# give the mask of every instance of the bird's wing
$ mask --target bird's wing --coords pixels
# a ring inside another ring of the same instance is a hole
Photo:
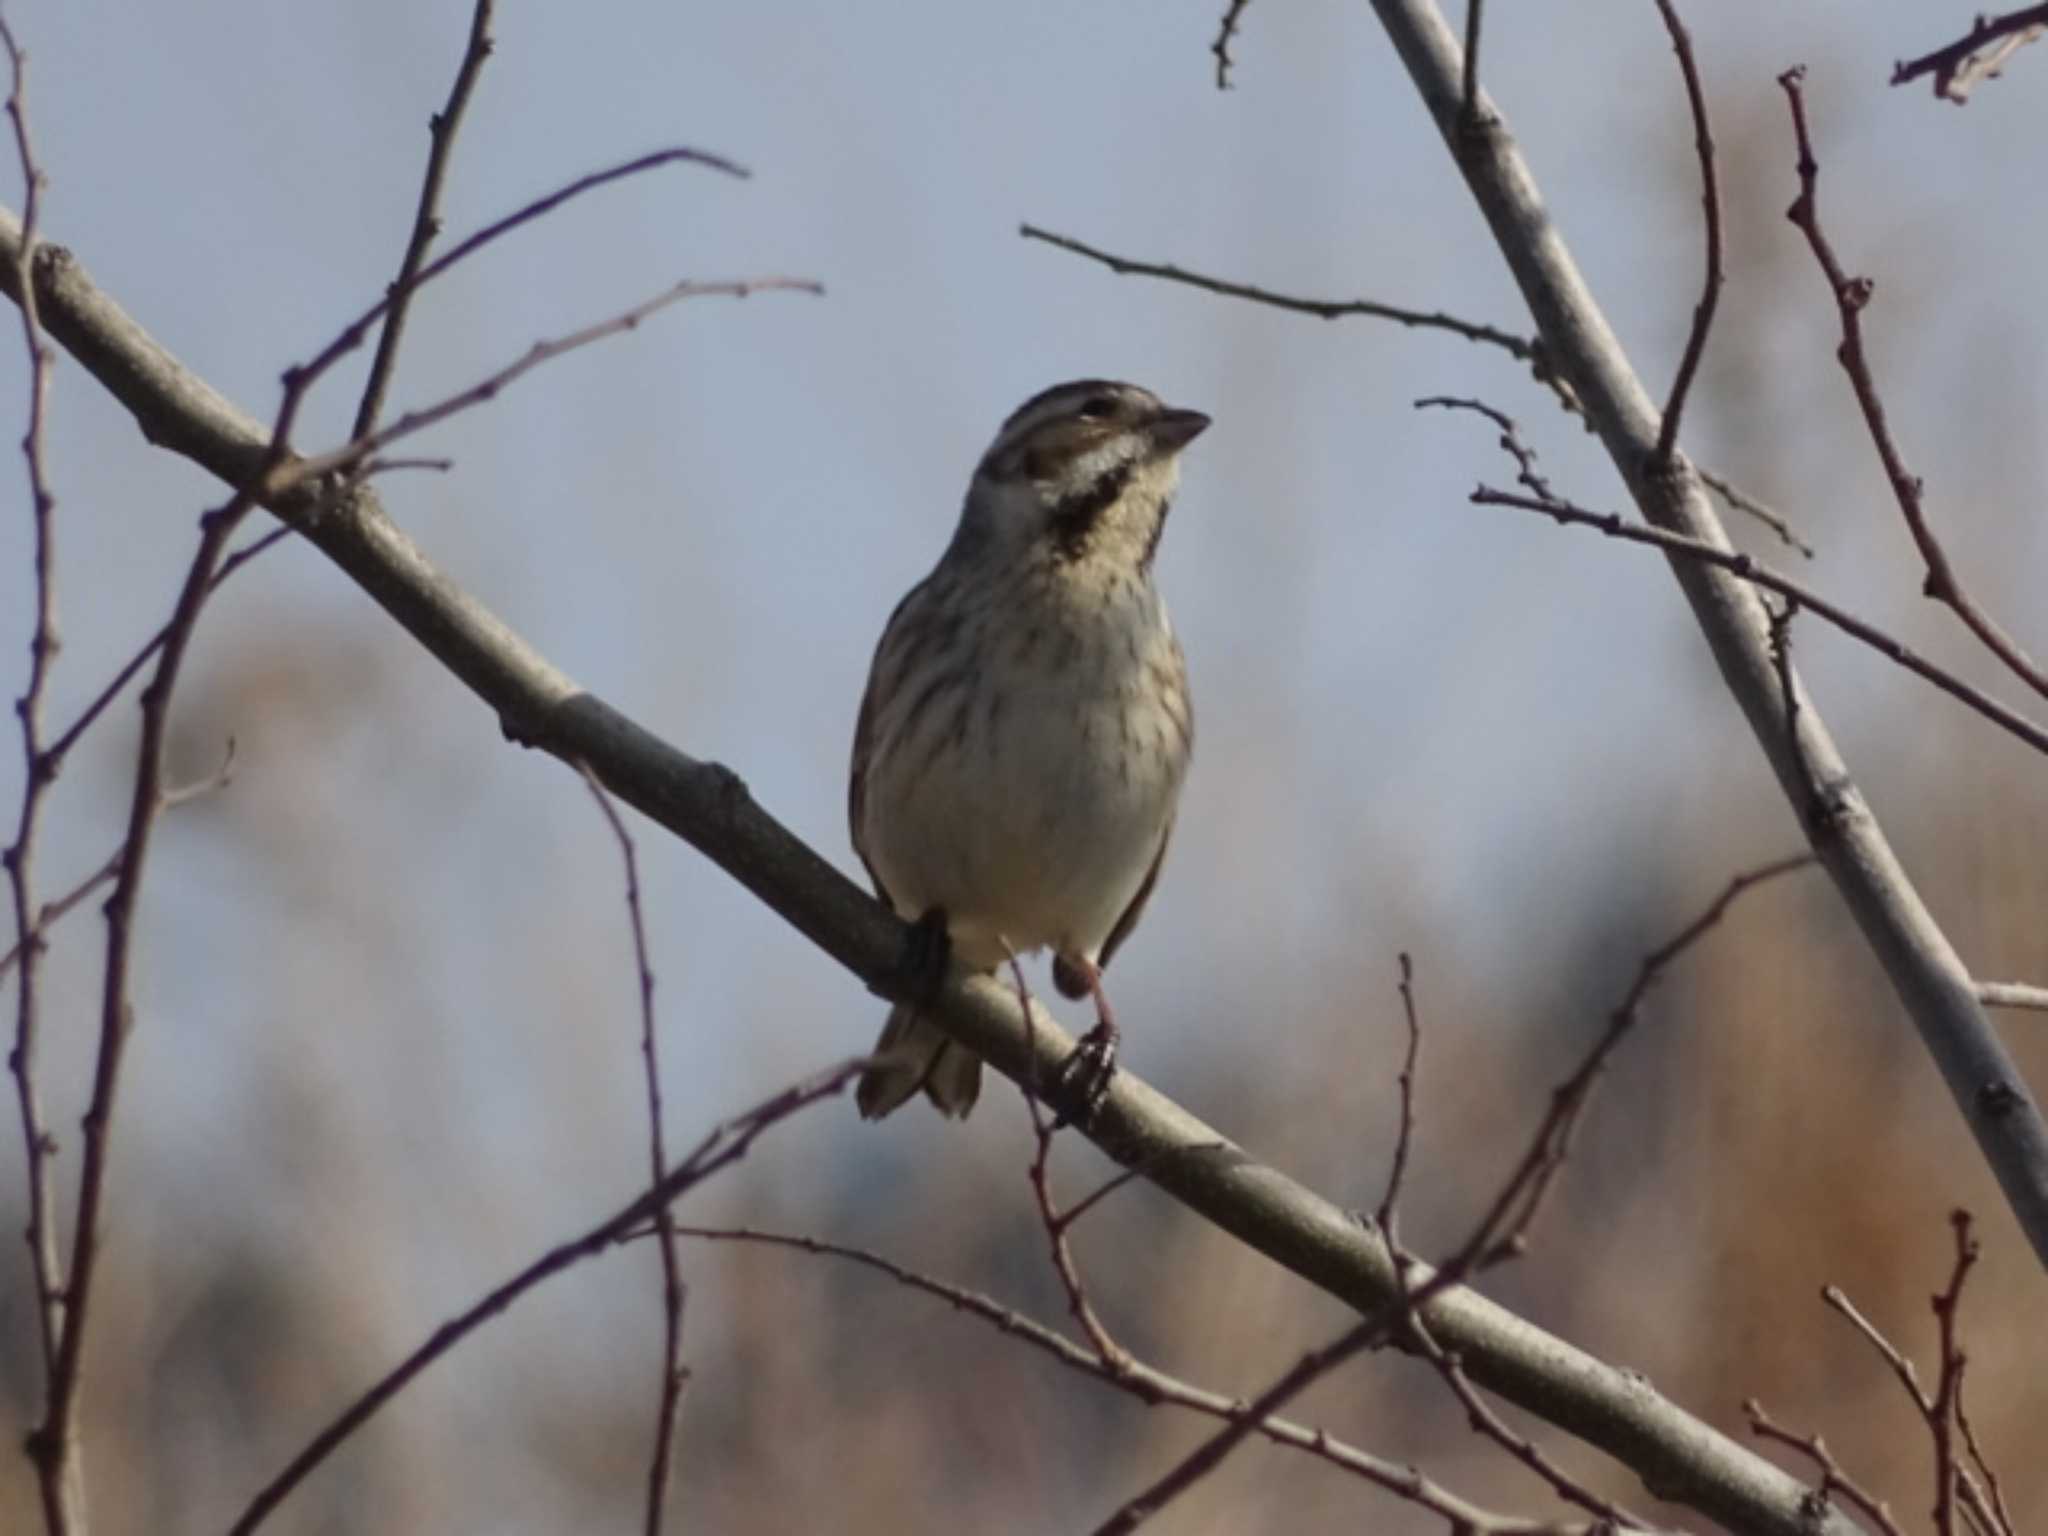
[[[1157,882],[1171,838],[1173,821],[1170,817],[1161,838],[1158,850],[1142,883],[1106,939],[1098,960],[1099,966],[1106,967],[1118,948],[1134,929]]]
[[[862,831],[868,761],[874,748],[875,717],[879,711],[878,686],[881,675],[881,662],[907,610],[927,585],[921,581],[903,597],[892,612],[877,646],[858,714],[850,768],[848,805],[852,846],[867,872],[878,898],[894,911],[895,905],[876,872],[864,846]]]

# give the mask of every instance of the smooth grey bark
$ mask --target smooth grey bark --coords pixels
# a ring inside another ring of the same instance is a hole
[[[1973,979],[1906,874],[1793,670],[1794,708],[1788,716],[1763,603],[1752,584],[1699,561],[1672,556],[1669,563],[1731,692],[1749,721],[1805,833],[1916,1026],[2038,1258],[2048,1265],[2048,1124],[1980,1004]],[[1486,219],[1539,328],[1550,362],[1572,386],[1647,523],[1724,548],[1733,548],[1695,469],[1682,453],[1661,465],[1655,456],[1661,417],[1586,286],[1505,122],[1482,90],[1473,114],[1464,112],[1462,47],[1431,0],[1372,0],[1378,15]]]

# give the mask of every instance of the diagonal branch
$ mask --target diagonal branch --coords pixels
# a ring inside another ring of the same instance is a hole
[[[1796,142],[1799,191],[1786,216],[1804,235],[1826,279],[1837,309],[1843,341],[1836,355],[1847,376],[1870,437],[1925,568],[1924,595],[1947,606],[2005,666],[2037,692],[2048,698],[2048,677],[2026,653],[1968,594],[1926,516],[1923,481],[1910,470],[1891,430],[1864,343],[1861,316],[1875,289],[1872,280],[1847,273],[1821,228],[1817,200],[1818,165],[1813,152],[1803,92],[1804,68],[1796,66],[1777,77],[1788,98]]]
[[[360,438],[374,430],[383,407],[420,272],[432,243],[441,231],[440,202],[456,136],[483,67],[495,47],[491,32],[495,0],[475,0],[468,40],[445,106],[430,121],[431,148],[422,181],[414,224],[397,275],[388,291],[390,302],[350,436]]]
[[[1750,582],[1695,559],[1674,555],[1670,565],[1727,684],[1795,809],[1805,801],[1809,771],[1828,787],[1839,813],[1808,832],[1846,905],[1912,1019],[2037,1255],[2048,1263],[2048,1123],[1977,1001],[1972,980],[1944,932],[1926,907],[1852,779],[1816,707],[1796,688],[1788,701],[1778,682],[1764,606]],[[1664,466],[1656,461],[1658,412],[1588,288],[1505,121],[1494,111],[1469,119],[1461,112],[1459,44],[1432,0],[1373,0],[1373,6],[1488,224],[1541,332],[1549,360],[1571,385],[1647,523],[1670,533],[1730,548],[1701,480],[1682,452]]]
[[[901,991],[904,925],[761,808],[730,768],[679,753],[577,685],[435,567],[388,517],[370,486],[323,498],[320,486],[297,483],[270,496],[269,506],[332,560],[486,704],[514,737],[569,762],[587,761],[611,791],[704,853],[831,957],[884,993]],[[1635,1376],[1601,1362],[1469,1290],[1449,1288],[1423,1308],[1434,1337],[1458,1353],[1475,1382],[1622,1459],[1664,1495],[1746,1530],[1776,1536],[1853,1536],[1853,1523],[1804,1510],[1798,1480],[1667,1401]],[[1363,1313],[1382,1307],[1400,1292],[1389,1252],[1372,1226],[1250,1156],[1127,1071],[1120,1071],[1087,1131],[1092,1142],[1216,1225]],[[184,367],[93,284],[76,260],[45,248],[34,272],[49,332],[135,416],[149,437],[238,485],[262,462],[267,431]],[[993,979],[952,977],[929,1003],[929,1017],[1013,1081],[1051,1084],[1055,1109],[1084,1108],[1054,1083],[1074,1040],[1047,1016],[1026,1023],[1013,996]],[[19,247],[19,225],[0,212],[0,286]]]
[[[1954,42],[1911,61],[1896,63],[1889,84],[1898,87],[1930,73],[1935,97],[1963,104],[1976,84],[1998,76],[2005,61],[2022,46],[2048,34],[2048,2],[1994,16],[1978,15],[1969,33]]]
[[[1705,255],[1705,273],[1688,340],[1664,410],[1655,450],[1658,463],[1668,463],[1676,446],[1684,406],[1701,361],[1724,282],[1722,212],[1716,166],[1716,151],[1691,38],[1672,0],[1655,0],[1678,60],[1695,133],[1695,144],[1701,172]]]

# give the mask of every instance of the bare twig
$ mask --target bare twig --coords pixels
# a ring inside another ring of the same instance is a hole
[[[470,1307],[439,1325],[425,1342],[381,1378],[323,1430],[254,1499],[230,1527],[230,1536],[242,1536],[255,1529],[313,1469],[430,1365],[541,1282],[628,1239],[687,1192],[746,1155],[760,1135],[802,1109],[839,1094],[863,1067],[858,1058],[805,1078],[740,1115],[717,1125],[662,1181],[583,1234],[548,1250]]]
[[[798,1234],[785,1234],[744,1227],[702,1227],[679,1224],[675,1230],[684,1238],[765,1246],[841,1260],[880,1274],[905,1287],[940,1300],[1049,1356],[1059,1363],[1131,1395],[1148,1405],[1171,1405],[1233,1424],[1245,1420],[1251,1411],[1245,1403],[1198,1387],[1132,1358],[1117,1366],[1044,1324],[983,1294],[899,1264],[873,1251]],[[1415,1469],[1380,1459],[1318,1428],[1270,1415],[1252,1425],[1253,1432],[1277,1445],[1302,1451],[1443,1518],[1460,1536],[1594,1536],[1589,1527],[1534,1520],[1486,1511],[1450,1492]]]
[[[1112,1369],[1121,1369],[1131,1357],[1112,1337],[1094,1309],[1072,1250],[1069,1233],[1073,1221],[1095,1203],[1095,1197],[1064,1217],[1057,1208],[1050,1186],[1049,1157],[1059,1123],[1048,1114],[1035,1090],[1024,1095],[1034,1134],[1034,1154],[1026,1170],[1034,1201],[1047,1240],[1050,1259],[1065,1296],[1070,1313],[1099,1358]],[[1015,954],[1009,960],[1021,1011],[1028,1020],[1033,1017],[1032,996]]]
[[[1519,1253],[1557,1173],[1566,1161],[1584,1108],[1608,1061],[1640,1016],[1641,1005],[1666,970],[1721,921],[1731,907],[1746,891],[1815,863],[1813,855],[1801,852],[1736,875],[1700,913],[1663,944],[1643,956],[1633,982],[1577,1070],[1553,1090],[1551,1106],[1522,1159],[1463,1248],[1443,1266],[1446,1271],[1460,1272],[1487,1267]]]
[[[495,0],[475,0],[468,40],[445,106],[430,119],[430,152],[422,181],[414,224],[395,279],[387,291],[389,305],[350,436],[360,438],[373,431],[381,413],[422,264],[442,227],[439,209],[448,166],[459,127],[483,67],[495,46],[491,33]]]
[[[1484,417],[1500,429],[1499,446],[1516,461],[1517,479],[1539,501],[1545,504],[1567,505],[1540,471],[1536,452],[1522,438],[1518,424],[1503,412],[1479,399],[1466,397],[1432,396],[1414,401],[1415,409],[1436,408],[1467,411]]]
[[[2027,983],[1979,982],[1976,987],[1980,1001],[1987,1006],[2043,1011],[2048,1011],[2048,987]]]
[[[1956,1488],[1963,1473],[1956,1454],[1955,1407],[1965,1359],[1958,1336],[1957,1317],[1964,1284],[1981,1251],[1971,1232],[1971,1216],[1960,1208],[1950,1213],[1956,1254],[1948,1283],[1931,1302],[1938,1326],[1939,1370],[1929,1412],[1929,1425],[1935,1451],[1937,1496],[1934,1517],[1939,1536],[1954,1536]]]
[[[560,337],[535,343],[519,358],[470,387],[430,405],[406,413],[391,424],[328,453],[301,461],[293,467],[297,478],[314,478],[356,467],[382,449],[462,411],[495,399],[504,387],[531,370],[566,353],[636,328],[653,314],[678,302],[705,296],[744,298],[759,292],[788,291],[823,294],[823,286],[811,280],[783,277],[769,277],[739,280],[683,281],[616,315]]]
[[[397,285],[345,326],[319,354],[286,375],[287,386],[296,384],[302,395],[338,361],[361,345],[372,328],[390,309],[479,250],[583,194],[608,184],[672,164],[692,163],[743,179],[751,173],[725,158],[689,148],[673,147],[646,154],[573,180],[475,232],[420,269],[402,290]],[[287,431],[293,421],[286,419]]]
[[[166,624],[132,656],[48,749],[49,758],[60,765],[72,749],[125,687],[159,651],[168,637],[169,628]],[[239,569],[292,535],[293,531],[288,525],[269,530],[243,548],[224,558],[210,579],[209,596]]]
[[[1814,547],[1798,535],[1787,519],[1766,504],[1713,471],[1694,465],[1702,481],[1732,509],[1761,523],[1787,545],[1810,560],[1815,556]]]
[[[1914,1363],[1835,1285],[1824,1286],[1821,1299],[1861,1334],[1895,1375],[1928,1431],[1934,1455],[1937,1492],[1932,1518],[1941,1536],[1953,1536],[1958,1508],[1980,1532],[1996,1532],[2010,1523],[2001,1492],[1962,1421],[1959,1408],[1966,1359],[1955,1324],[1963,1286],[1979,1255],[1969,1212],[1958,1209],[1950,1216],[1956,1251],[1947,1284],[1930,1302],[1936,1317],[1940,1358],[1936,1389],[1931,1394],[1922,1386]],[[1956,1455],[1956,1434],[1960,1426],[1974,1467]],[[1990,1484],[1990,1493],[1979,1479],[1980,1470]]]
[[[1479,66],[1483,24],[1484,0],[1467,0],[1464,45],[1462,51],[1462,98],[1461,115],[1466,122],[1475,121],[1480,108]]]
[[[1217,34],[1210,46],[1210,50],[1216,61],[1216,86],[1219,91],[1231,89],[1229,74],[1235,63],[1230,51],[1231,44],[1239,29],[1242,15],[1250,0],[1229,0],[1221,18]]]
[[[1957,1428],[1961,1433],[1970,1462],[1988,1494],[1988,1523],[1997,1536],[2017,1536],[2017,1527],[2005,1499],[2001,1480],[1984,1455],[1965,1407],[1963,1388],[1964,1376],[1959,1368],[1956,1383],[1954,1409]]]
[[[103,1250],[100,1227],[111,1157],[113,1111],[126,1043],[133,1026],[130,975],[140,890],[157,822],[167,802],[162,764],[171,696],[219,563],[236,528],[255,504],[246,487],[221,508],[202,517],[200,542],[170,621],[154,675],[141,696],[142,729],[127,827],[114,889],[106,904],[107,940],[99,1033],[89,1105],[82,1123],[82,1168],[70,1258],[61,1344],[43,1421],[28,1438],[30,1460],[55,1479],[70,1476],[78,1455],[76,1423],[92,1294]]]
[[[1415,1121],[1414,1110],[1415,1083],[1421,1045],[1421,1028],[1414,994],[1412,957],[1405,951],[1398,956],[1399,972],[1398,990],[1406,1027],[1406,1048],[1398,1079],[1398,1125],[1395,1146],[1386,1186],[1375,1219],[1390,1246],[1398,1246],[1397,1222],[1399,1198],[1409,1159]]]
[[[1283,295],[1258,287],[1200,274],[1172,265],[1123,257],[1025,222],[1018,231],[1024,239],[1038,241],[1097,262],[1115,274],[1150,277],[1257,304],[1328,320],[1349,316],[1361,316],[1391,321],[1406,327],[1442,330],[1474,342],[1495,346],[1533,367],[1542,367],[1540,350],[1525,337],[1441,312],[1424,312],[1367,300],[1328,301]]]
[[[1940,668],[1885,631],[1855,615],[1809,587],[1741,553],[1699,539],[1626,521],[1619,513],[1599,513],[1572,504],[1512,494],[1481,485],[1470,497],[1473,504],[1517,509],[1547,515],[1559,523],[1592,528],[1613,539],[1657,549],[1724,570],[1756,586],[1789,599],[1918,676],[2036,749],[2048,753],[2048,729],[1996,700],[1954,674]]]
[[[1887,1536],[1903,1536],[1886,1503],[1872,1494],[1844,1472],[1820,1435],[1802,1436],[1775,1423],[1756,1399],[1749,1399],[1742,1405],[1751,1429],[1758,1438],[1785,1446],[1802,1454],[1812,1461],[1822,1476],[1817,1492],[1823,1501],[1838,1493],[1854,1505]]]
[[[1685,403],[1705,349],[1723,283],[1723,255],[1722,210],[1717,178],[1715,146],[1691,39],[1672,0],[1655,0],[1679,63],[1694,129],[1696,151],[1700,166],[1706,252],[1702,292],[1697,303],[1688,339],[1662,417],[1654,458],[1661,467],[1670,465],[1675,450]]]
[[[1826,278],[1838,311],[1842,343],[1837,353],[1902,514],[1925,567],[1924,595],[1949,607],[1982,644],[2029,687],[2048,698],[2048,676],[1967,593],[1925,515],[1923,482],[1910,470],[1891,431],[1866,351],[1860,318],[1875,289],[1872,280],[1847,274],[1821,228],[1817,204],[1818,165],[1814,155],[1803,91],[1804,69],[1796,66],[1777,77],[1789,103],[1797,150],[1798,195],[1786,215],[1803,234]]]
[[[1979,15],[1966,36],[1918,58],[1896,63],[1889,82],[1896,87],[1931,73],[1934,96],[1963,105],[1976,84],[1998,76],[2005,61],[2022,46],[2048,33],[2048,3],[2029,6],[2001,15]]]
[[[15,837],[1,856],[11,887],[20,970],[10,1058],[24,1149],[28,1218],[24,1234],[29,1254],[46,1409],[56,1392],[68,1302],[55,1210],[51,1164],[58,1148],[43,1116],[37,1067],[40,1028],[42,927],[46,916],[37,910],[34,864],[44,796],[59,768],[43,744],[45,693],[60,644],[56,613],[56,502],[46,470],[45,438],[52,359],[31,285],[38,244],[44,178],[32,145],[26,98],[27,58],[5,16],[0,13],[0,38],[12,69],[6,111],[25,188],[21,240],[12,254],[13,279],[24,295],[19,312],[28,367],[28,414],[22,441],[29,491],[34,596],[27,685],[14,704],[22,742],[24,780]],[[84,1526],[84,1490],[74,1457],[57,1454],[37,1461],[38,1488],[48,1536],[60,1536]]]
[[[663,1351],[654,1449],[650,1462],[644,1526],[647,1536],[660,1536],[670,1482],[676,1419],[688,1374],[681,1357],[686,1290],[681,1278],[673,1211],[665,1203],[654,1211],[653,1222],[662,1269],[664,1320]],[[608,793],[588,764],[577,765],[619,845],[626,882],[625,896],[638,982],[641,1051],[649,1127],[649,1150],[652,1187],[660,1187],[668,1172],[654,996],[655,980],[649,958],[635,844]]]

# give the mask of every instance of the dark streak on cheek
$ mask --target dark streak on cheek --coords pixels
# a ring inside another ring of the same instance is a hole
[[[1077,560],[1085,553],[1095,528],[1104,513],[1123,495],[1135,473],[1135,464],[1124,463],[1106,472],[1086,490],[1064,499],[1052,508],[1047,530],[1057,559],[1064,561]]]

